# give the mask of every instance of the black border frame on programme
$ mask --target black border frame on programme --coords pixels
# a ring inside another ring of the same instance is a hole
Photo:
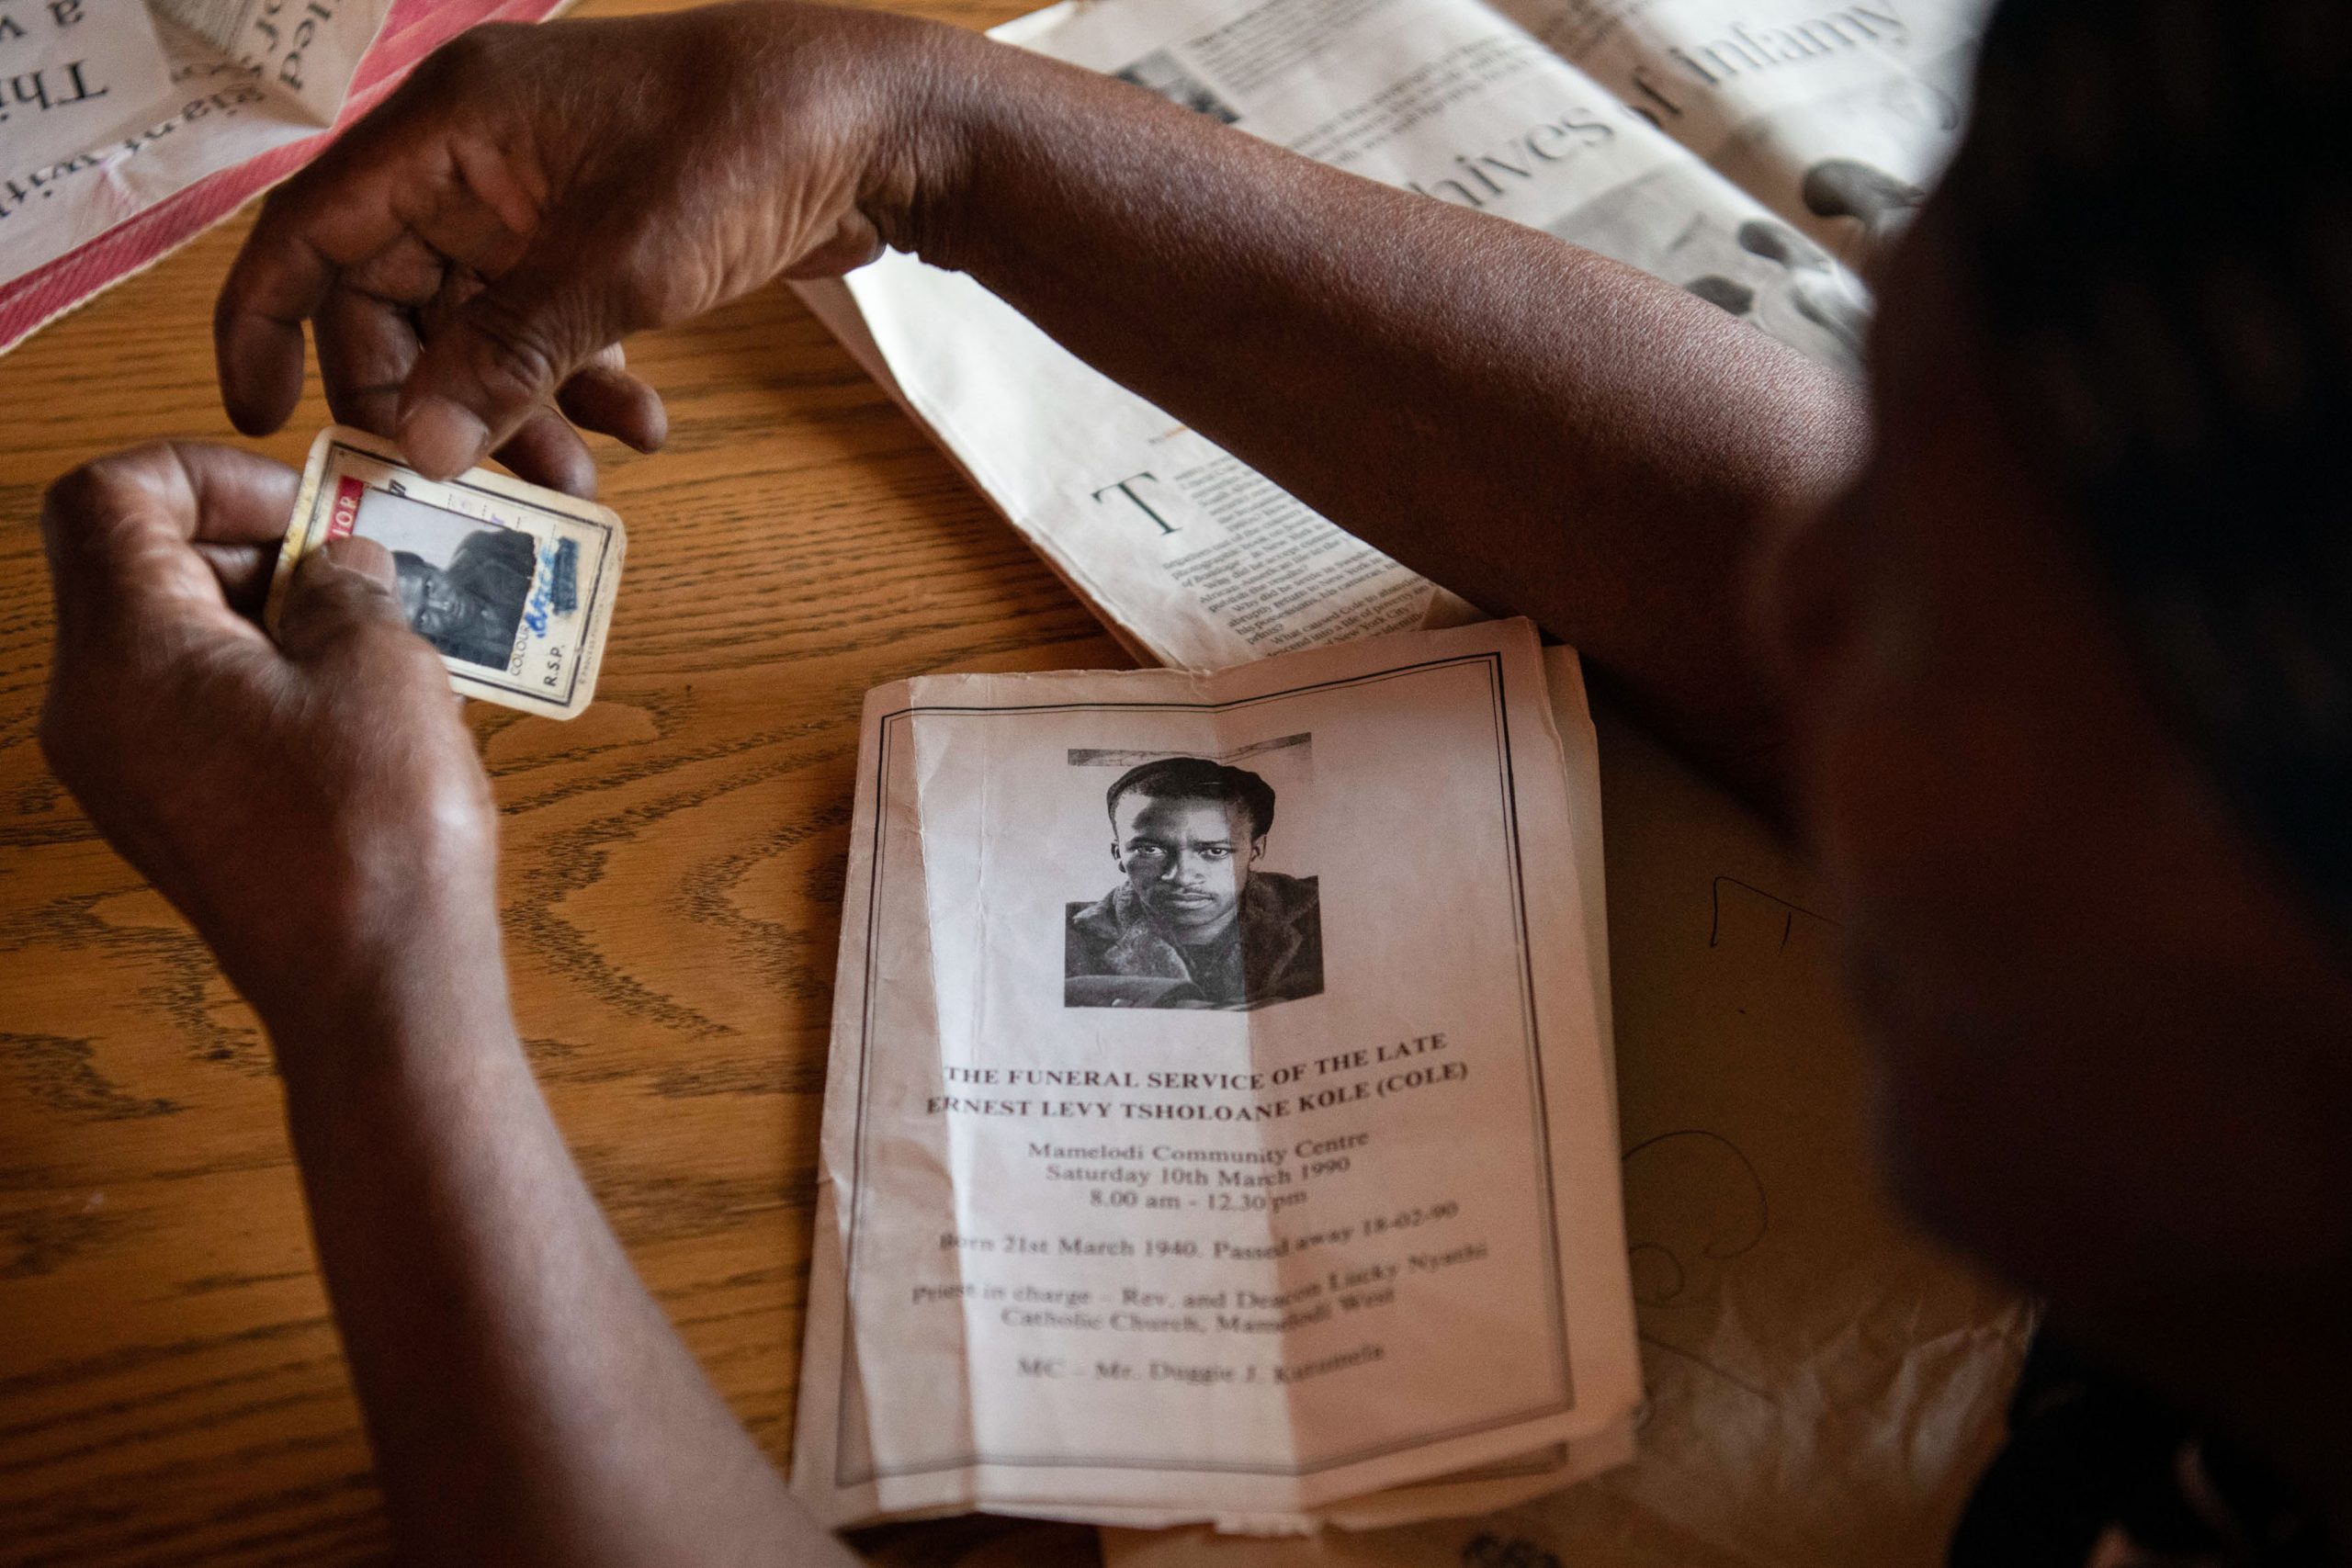
[[[1047,703],[1026,705],[916,705],[879,716],[864,972],[862,981],[851,1204],[842,1269],[844,1350],[853,1354],[860,1209],[864,1204],[868,1077],[875,993],[876,933],[885,865],[884,809],[895,725],[918,716],[982,716],[1061,712],[1227,711],[1293,697],[1478,663],[1487,669],[1497,739],[1498,776],[1510,864],[1512,908],[1518,939],[1521,1005],[1530,1072],[1538,1169],[1538,1202],[1560,1394],[1556,1401],[1446,1431],[1424,1434],[1299,1465],[1248,1464],[1212,1461],[968,1454],[889,1470],[873,1463],[870,1422],[863,1468],[851,1471],[850,1374],[842,1377],[836,1430],[835,1483],[839,1487],[977,1467],[1229,1473],[1298,1478],[1568,1412],[1576,1408],[1573,1367],[1561,1277],[1559,1227],[1525,891],[1503,656],[1498,651],[1433,660],[1225,702]]]

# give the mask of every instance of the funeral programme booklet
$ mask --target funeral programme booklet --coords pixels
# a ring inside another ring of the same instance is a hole
[[[1640,1391],[1623,1226],[1612,1090],[1595,996],[1567,776],[1533,629],[1513,621],[1376,639],[1203,674],[1181,671],[927,677],[875,691],[866,703],[839,976],[794,1484],[829,1525],[971,1507],[1144,1523],[1290,1517],[1367,1494],[1532,1463],[1565,1479],[1577,1444],[1619,1456]]]

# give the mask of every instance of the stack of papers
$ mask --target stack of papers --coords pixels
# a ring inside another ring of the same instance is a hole
[[[866,708],[836,1009],[794,1485],[829,1526],[975,1508],[1126,1524],[1285,1530],[1499,1506],[1628,1459],[1639,1391],[1601,975],[1594,749],[1572,654],[1551,672],[1525,621],[1364,641],[1203,676],[1170,671],[921,678],[873,693]]]

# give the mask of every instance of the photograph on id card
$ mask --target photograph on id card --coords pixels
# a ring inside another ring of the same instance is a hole
[[[559,718],[572,717],[591,702],[626,541],[619,518],[608,509],[479,468],[444,482],[427,479],[403,465],[393,443],[338,425],[322,433],[312,448],[271,589],[265,622],[275,632],[285,591],[300,558],[333,537],[369,537],[391,554],[401,608],[411,628],[435,647],[460,694]]]

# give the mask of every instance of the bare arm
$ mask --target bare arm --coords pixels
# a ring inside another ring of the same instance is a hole
[[[1827,371],[1679,288],[1521,225],[1395,190],[1307,161],[1110,80],[1023,55],[991,84],[964,113],[946,197],[916,207],[910,241],[932,262],[967,269],[1083,358],[1188,422],[1368,542],[1492,611],[1523,614],[1582,649],[1672,736],[1753,792],[1770,793],[1781,716],[1768,666],[1750,653],[1745,569],[1760,536],[1780,513],[1821,498],[1860,456],[1866,425],[1856,396]]]
[[[495,897],[496,822],[489,789],[435,655],[403,625],[380,548],[345,540],[306,565],[287,604],[282,649],[246,618],[266,577],[296,486],[290,470],[224,447],[157,446],[103,459],[56,485],[42,514],[57,600],[59,649],[40,739],[57,771],[107,835],[198,928],[271,1033],[317,1246],[403,1555],[426,1564],[837,1564],[852,1561],[797,1506],[646,1292],[576,1171],[532,1079],[509,1016]]]
[[[560,482],[594,473],[546,403],[645,446],[659,436],[658,401],[613,367],[613,344],[631,331],[688,317],[777,276],[838,273],[893,243],[971,273],[1082,356],[1202,430],[1365,539],[1493,610],[1523,612],[1579,646],[1676,739],[1755,790],[1770,793],[1779,705],[1747,642],[1743,568],[1768,520],[1838,482],[1864,440],[1857,401],[1832,376],[1682,291],[1541,234],[1315,164],[1121,84],[957,31],[902,18],[765,1],[661,17],[482,32],[433,64],[324,161],[275,196],[224,288],[218,322],[224,394],[245,429],[275,428],[300,393],[302,320],[312,318],[337,413],[398,436],[421,468],[446,473],[493,448]]]
[[[503,1010],[484,1001],[310,1042],[281,1037],[289,1118],[320,1255],[403,1553],[419,1563],[656,1564],[846,1564],[854,1560],[797,1506],[647,1293],[568,1156]],[[476,956],[486,991],[495,964]]]

